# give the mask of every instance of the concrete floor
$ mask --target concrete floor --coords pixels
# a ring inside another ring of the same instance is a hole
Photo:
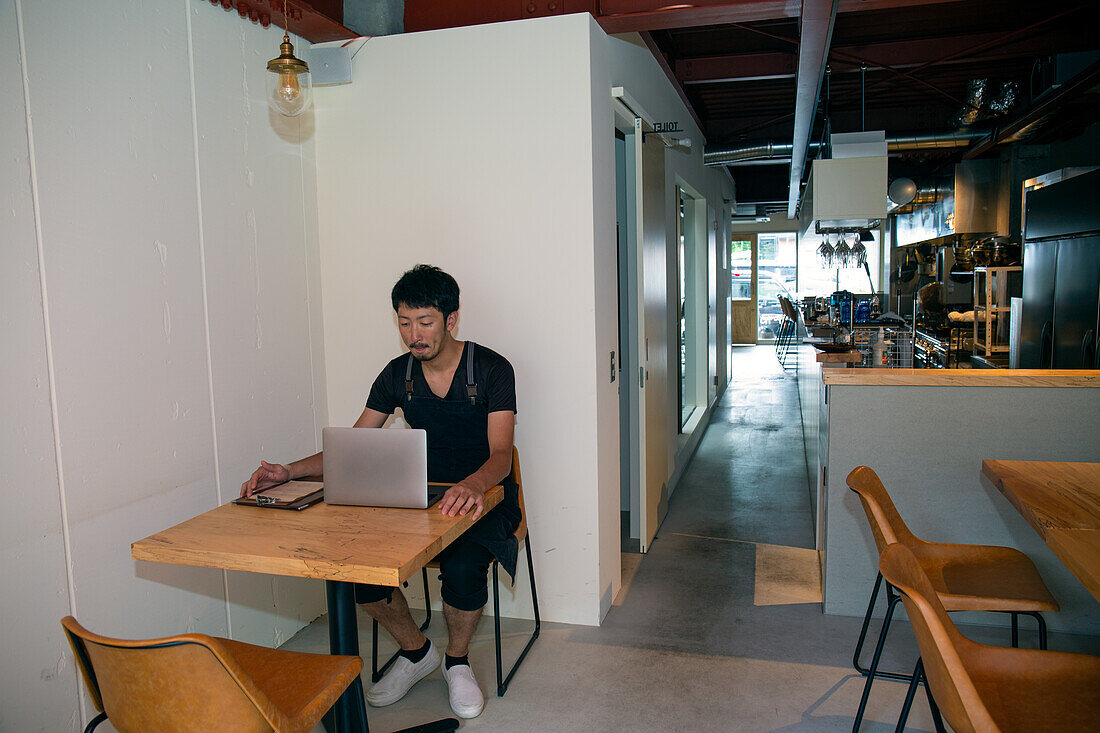
[[[850,731],[864,681],[849,665],[861,619],[822,615],[795,377],[779,368],[772,347],[734,347],[734,378],[717,408],[710,427],[670,501],[670,510],[648,555],[623,558],[629,583],[599,628],[547,623],[504,699],[495,697],[492,618],[485,618],[471,648],[471,661],[488,698],[484,714],[461,725],[463,730],[520,733],[528,731]],[[445,682],[438,671],[417,685],[400,703],[367,711],[373,731],[390,731],[450,715]],[[862,731],[881,733],[893,730],[905,691],[903,683],[879,680],[874,687]],[[910,671],[918,654],[909,626],[902,620],[892,627],[883,669]],[[284,648],[327,652],[327,626],[324,617],[297,634]],[[518,652],[527,622],[505,619],[505,658]],[[907,731],[933,730],[924,693],[915,703]],[[971,629],[968,636],[1003,645],[993,629]],[[360,616],[364,657],[369,661],[370,619]],[[430,633],[437,643],[446,643],[443,623],[434,623]]]

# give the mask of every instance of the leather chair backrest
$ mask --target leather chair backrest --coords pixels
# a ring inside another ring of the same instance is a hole
[[[967,669],[966,661],[980,655],[980,646],[962,636],[949,618],[927,575],[910,549],[900,544],[891,544],[880,554],[879,568],[884,578],[899,590],[917,640],[928,683],[941,713],[956,733],[996,733],[1000,730],[980,696]]]
[[[878,476],[872,469],[866,466],[859,466],[850,472],[846,480],[848,487],[859,495],[866,516],[870,525],[880,555],[890,544],[901,543],[913,548],[919,541],[909,529],[901,517]]]
[[[68,616],[63,623],[97,710],[106,712],[111,723],[120,733],[158,731],[169,733],[203,730],[221,730],[248,733],[271,732],[273,728],[261,713],[254,702],[208,644],[215,640],[197,634],[147,641],[112,640],[89,632]]]
[[[523,542],[527,535],[527,520],[522,488],[522,479],[520,467],[518,448],[513,445],[512,468],[510,478],[518,486],[518,503],[521,515],[520,523],[514,534],[518,542]]]

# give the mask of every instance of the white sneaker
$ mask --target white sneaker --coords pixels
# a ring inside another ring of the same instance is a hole
[[[450,706],[454,713],[460,717],[468,719],[480,715],[484,707],[484,697],[469,665],[459,664],[448,669],[444,666],[443,675],[448,684]]]
[[[368,690],[365,697],[370,705],[376,707],[387,706],[400,700],[411,688],[414,684],[430,674],[441,664],[442,656],[434,645],[430,644],[429,650],[419,662],[415,663],[400,655],[381,680]]]

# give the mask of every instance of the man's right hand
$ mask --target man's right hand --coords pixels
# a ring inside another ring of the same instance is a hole
[[[254,471],[249,480],[242,484],[240,497],[248,497],[254,492],[263,490],[271,486],[288,481],[290,477],[289,469],[285,465],[269,463],[261,459],[261,466]]]

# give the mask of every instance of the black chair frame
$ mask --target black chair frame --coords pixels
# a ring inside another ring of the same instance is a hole
[[[909,682],[912,688],[922,683],[923,679],[914,674],[878,671],[878,666],[894,611],[901,600],[901,596],[889,582],[885,581],[885,593],[887,601],[887,606],[879,636],[869,669],[860,665],[860,658],[880,588],[884,580],[880,572],[876,579],[853,657],[853,666],[866,680],[853,725],[853,733],[858,733],[865,711],[873,681],[877,677]],[[1047,649],[1047,631],[1045,621],[1039,612],[1031,611],[1010,611],[1011,621],[1011,646],[1017,648],[1019,643],[1018,620],[1019,615],[1033,616],[1037,621],[1039,649]],[[923,670],[919,659],[918,667]]]
[[[494,557],[492,563],[495,647],[496,661],[497,696],[503,698],[513,677],[540,633],[541,623],[532,558],[529,527],[524,541],[534,614],[534,628],[523,649],[506,675],[503,674],[501,631],[500,624],[498,562]],[[387,670],[396,660],[401,651],[395,652],[382,667],[378,669],[378,621],[373,619],[372,628],[372,682],[378,682]],[[431,620],[431,606],[429,593],[427,567],[422,569],[426,616],[420,627],[421,631],[427,630]]]

